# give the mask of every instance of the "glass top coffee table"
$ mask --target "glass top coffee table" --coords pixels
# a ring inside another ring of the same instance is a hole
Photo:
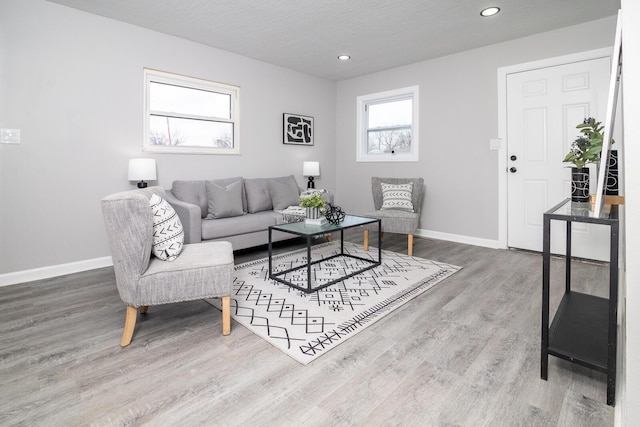
[[[307,293],[311,293],[373,268],[381,264],[381,221],[377,219],[350,215],[346,215],[345,219],[338,226],[330,223],[320,225],[310,225],[303,222],[297,222],[270,226],[268,230],[268,254],[269,278],[277,281]],[[273,273],[272,262],[272,234],[274,230],[297,235],[306,238],[306,245],[307,255],[305,264]],[[378,225],[378,248],[377,261],[349,254],[344,252],[344,230],[374,223]],[[356,259],[364,262],[364,267],[346,273],[334,279],[314,285],[312,278],[312,265],[339,257],[344,257]],[[334,232],[340,231],[340,253],[312,261],[312,238]],[[297,271],[306,275],[306,287],[297,285],[284,278],[287,274]]]

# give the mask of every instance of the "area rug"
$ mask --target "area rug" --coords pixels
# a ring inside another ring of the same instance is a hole
[[[276,281],[268,279],[268,258],[236,265],[231,306],[232,318],[300,363],[306,365],[382,318],[394,310],[458,271],[462,267],[382,250],[381,265],[313,293],[307,294]],[[312,274],[317,283],[325,282],[363,267],[367,262],[348,257],[339,257],[312,265]],[[306,248],[272,257],[274,272],[285,270],[306,263]],[[331,242],[313,246],[312,260],[322,259],[340,253],[340,242]],[[344,252],[364,258],[377,260],[378,248],[371,247],[365,252],[361,245],[344,242]],[[303,274],[294,272],[286,274],[285,279],[295,283],[306,280],[306,268]],[[209,303],[219,308],[220,300],[210,299]]]

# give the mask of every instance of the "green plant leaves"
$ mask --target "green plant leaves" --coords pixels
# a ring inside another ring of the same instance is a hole
[[[585,119],[583,123],[577,125],[576,128],[580,130],[580,134],[572,144],[570,152],[565,157],[563,162],[572,163],[576,167],[584,167],[588,164],[598,162],[602,151],[603,135],[604,126],[601,126],[601,122],[597,122],[593,117]],[[612,139],[612,144],[615,142]]]
[[[309,196],[304,196],[300,197],[300,207],[307,208],[305,207],[316,208],[324,208],[326,202],[319,193],[314,193]]]

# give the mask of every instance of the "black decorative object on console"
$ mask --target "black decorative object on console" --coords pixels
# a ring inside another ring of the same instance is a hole
[[[589,202],[589,168],[585,167],[571,167],[571,200],[574,202]]]
[[[618,150],[611,150],[610,152],[608,164],[606,181],[605,188],[605,195],[619,195],[618,186]]]

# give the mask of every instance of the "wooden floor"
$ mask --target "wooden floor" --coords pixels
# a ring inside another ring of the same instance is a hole
[[[540,380],[541,255],[518,251],[496,250],[416,237],[414,255],[463,266],[462,270],[307,366],[303,366],[233,321],[231,336],[221,336],[221,313],[203,301],[153,307],[139,319],[132,344],[123,350],[119,345],[126,311],[117,294],[113,270],[109,268],[0,288],[0,426],[150,425],[295,426],[613,426],[613,408],[606,406],[606,376],[550,356],[549,381]],[[604,266],[579,262],[572,275],[592,292],[605,296],[607,276]],[[387,234],[382,248],[406,253],[406,237]],[[552,262],[555,279],[552,308],[560,298],[563,261],[558,259]],[[236,253],[236,264],[266,256],[266,248]],[[353,232],[346,239],[361,243],[361,233]],[[278,251],[288,251],[300,244],[278,246]]]

